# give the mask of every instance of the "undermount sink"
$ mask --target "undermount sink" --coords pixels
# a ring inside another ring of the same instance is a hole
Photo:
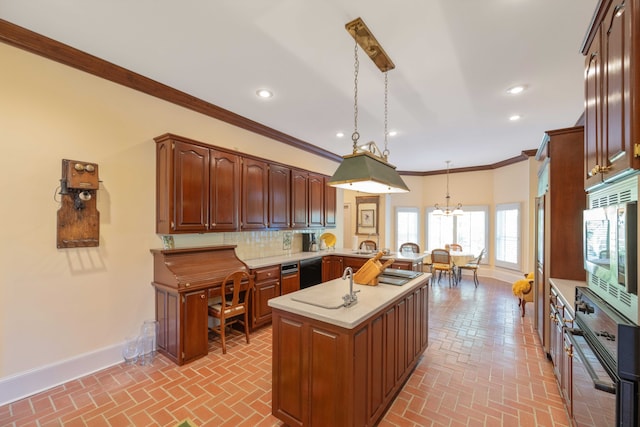
[[[336,309],[340,308],[344,306],[344,301],[337,301],[334,295],[325,296],[311,295],[299,295],[301,296],[292,297],[291,300],[326,309]]]
[[[352,252],[355,254],[373,254],[374,252],[375,251],[367,250],[357,250]]]

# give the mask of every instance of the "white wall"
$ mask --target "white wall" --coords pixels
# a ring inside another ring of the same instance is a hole
[[[155,232],[155,137],[168,132],[330,175],[336,169],[336,163],[249,132],[0,43],[0,134],[3,150],[0,165],[3,174],[0,192],[4,199],[1,210],[0,247],[0,404],[119,362],[124,336],[136,334],[143,320],[154,317],[154,298],[152,288],[152,259],[148,249],[162,246]],[[59,207],[57,191],[61,174],[61,159],[97,162],[102,182],[96,198],[100,215],[100,246],[95,248],[56,249],[56,213]],[[453,201],[468,204],[492,203],[505,199],[527,200],[528,181],[520,183],[521,163],[501,170],[450,175]],[[393,206],[430,206],[444,201],[444,176],[405,178],[412,193],[380,198],[380,211],[393,212]],[[278,250],[280,232],[233,233],[181,236],[175,239],[179,246],[236,242],[240,256],[250,256],[254,239],[265,239],[274,251]],[[394,241],[393,228],[383,216],[381,220],[381,247]],[[344,191],[344,201],[352,200],[355,214],[355,195]],[[340,239],[343,232],[340,219],[335,232]],[[338,191],[338,206],[341,213],[342,193]]]

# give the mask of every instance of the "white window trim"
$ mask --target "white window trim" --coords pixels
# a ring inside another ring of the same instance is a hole
[[[399,250],[399,246],[404,242],[399,242],[398,221],[398,214],[402,212],[416,213],[417,217],[417,224],[416,222],[417,230],[417,234],[415,243],[420,245],[419,238],[420,240],[420,208],[413,206],[395,206],[395,219],[394,224],[395,230],[396,250]]]
[[[522,271],[522,230],[523,224],[522,217],[523,219],[522,204],[517,202],[515,203],[509,203],[497,204],[494,218],[495,224],[494,243],[495,247],[494,262],[496,267],[519,271]],[[498,212],[505,210],[512,210],[516,208],[518,212],[517,243],[517,262],[513,263],[497,259],[498,250]]]

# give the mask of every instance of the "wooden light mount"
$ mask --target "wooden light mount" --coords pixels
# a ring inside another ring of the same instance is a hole
[[[99,184],[98,171],[98,165],[94,163],[62,159],[62,176],[60,183],[61,206],[57,213],[57,248],[92,247],[99,247],[99,213],[97,209],[96,197]]]

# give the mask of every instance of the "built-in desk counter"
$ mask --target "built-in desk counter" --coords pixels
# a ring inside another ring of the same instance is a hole
[[[288,425],[305,426],[371,426],[377,423],[412,371],[427,346],[428,336],[428,285],[431,274],[425,273],[402,286],[381,284],[377,286],[354,285],[354,290],[359,290],[357,303],[353,306],[330,309],[298,301],[313,301],[321,305],[340,305],[342,298],[349,290],[349,282],[338,279],[270,300],[269,304],[273,311],[273,349],[272,414]]]

